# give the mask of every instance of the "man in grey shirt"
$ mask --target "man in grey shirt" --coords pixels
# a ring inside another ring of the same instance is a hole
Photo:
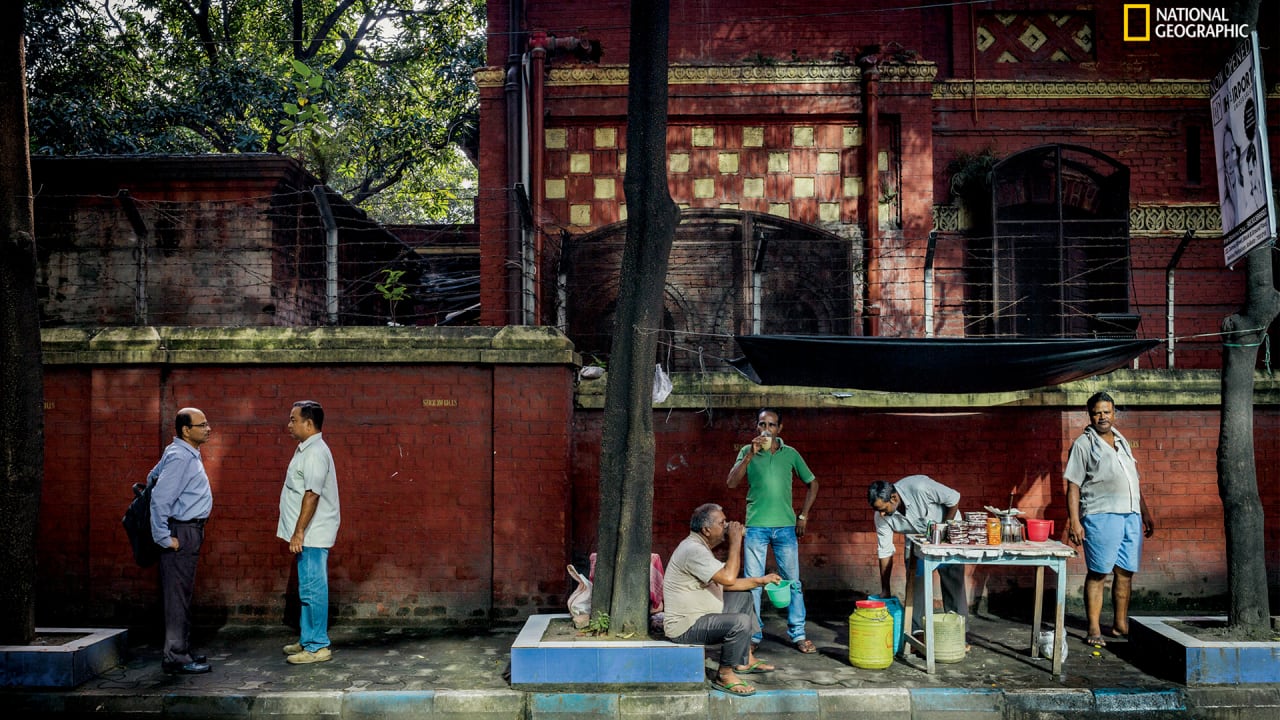
[[[738,675],[769,672],[776,668],[756,658],[751,646],[751,635],[758,623],[749,591],[782,579],[777,573],[771,573],[758,577],[740,577],[744,528],[741,523],[727,521],[720,505],[708,503],[696,508],[690,522],[690,533],[672,554],[664,576],[664,633],[675,642],[691,644],[722,644],[720,664],[713,686],[725,693],[742,696],[754,695],[755,689]],[[712,549],[728,540],[727,560],[722,562],[713,555]]]
[[[328,604],[327,557],[335,541],[340,522],[339,494],[333,457],[321,434],[325,413],[319,403],[310,400],[293,403],[287,427],[299,444],[289,465],[281,494],[277,536],[288,543],[289,551],[297,557],[298,589],[301,609],[299,642],[283,647],[289,664],[305,664],[331,660],[330,640],[327,633]]]
[[[924,475],[911,475],[903,478],[894,483],[882,480],[871,482],[868,494],[869,503],[875,511],[874,520],[877,536],[877,549],[881,581],[881,594],[886,597],[891,596],[890,587],[895,551],[894,533],[922,534],[927,532],[929,523],[950,521],[957,515],[960,493]],[[965,590],[965,574],[963,565],[942,565],[937,570],[941,583],[944,610],[967,616],[968,608]],[[922,576],[911,577],[911,568],[907,567],[908,580],[918,584],[913,594],[912,630],[922,630],[925,609],[923,603]]]
[[[1155,529],[1154,520],[1139,490],[1136,462],[1128,442],[1114,427],[1115,411],[1113,398],[1103,391],[1089,398],[1086,407],[1091,423],[1072,444],[1064,474],[1067,484],[1068,537],[1072,543],[1083,547],[1087,570],[1084,588],[1084,596],[1088,627],[1086,642],[1099,647],[1106,645],[1100,626],[1103,586],[1107,576],[1114,572],[1112,591],[1114,618],[1111,633],[1113,637],[1125,637],[1128,632],[1128,611],[1133,575],[1138,571],[1143,538],[1152,536]]]

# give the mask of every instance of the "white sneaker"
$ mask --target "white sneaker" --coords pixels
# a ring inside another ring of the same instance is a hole
[[[291,664],[308,664],[328,661],[332,659],[332,654],[328,647],[324,647],[314,652],[306,651],[305,649],[286,658],[287,662]]]

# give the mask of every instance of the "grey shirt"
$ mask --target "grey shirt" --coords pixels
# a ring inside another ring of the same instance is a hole
[[[1103,440],[1092,427],[1087,427],[1080,437],[1076,439],[1071,447],[1064,475],[1067,481],[1080,487],[1081,515],[1104,513],[1140,513],[1139,473],[1128,441],[1113,428],[1115,443],[1114,449]]]
[[[942,522],[946,508],[958,505],[961,496],[959,492],[941,484],[927,476],[918,474],[902,478],[893,484],[893,489],[899,496],[904,506],[887,518],[877,512],[873,515],[877,534],[877,558],[893,557],[895,551],[893,537],[895,533],[926,533],[930,521]]]
[[[664,632],[669,638],[677,637],[688,631],[697,620],[707,614],[723,612],[723,587],[711,579],[726,564],[715,558],[702,535],[691,532],[672,554],[665,573],[663,584],[664,614]]]

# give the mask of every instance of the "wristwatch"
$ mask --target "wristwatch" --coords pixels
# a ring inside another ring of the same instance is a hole
[[[800,514],[796,516],[798,520],[807,520],[807,516],[804,514]]]

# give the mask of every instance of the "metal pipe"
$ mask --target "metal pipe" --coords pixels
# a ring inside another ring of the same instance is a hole
[[[1175,308],[1175,269],[1188,245],[1194,236],[1194,229],[1187,229],[1183,237],[1166,267],[1166,369],[1173,369],[1175,364],[1174,356],[1175,336],[1174,312]]]
[[[529,135],[528,139],[529,157],[529,188],[533,216],[532,237],[531,277],[526,279],[532,283],[531,309],[526,313],[531,316],[531,325],[540,325],[543,310],[542,293],[542,281],[544,264],[542,231],[539,220],[542,210],[545,190],[543,179],[544,151],[544,80],[547,38],[545,33],[533,33],[530,38],[529,89]]]
[[[926,254],[924,264],[924,337],[934,337],[934,310],[933,306],[934,288],[934,272],[933,268],[937,238],[937,231],[931,231],[928,236]]]
[[[148,228],[137,207],[136,203],[127,189],[120,189],[117,196],[122,208],[134,231],[136,240],[134,249],[135,269],[135,325],[144,326],[148,324],[148,302],[147,289],[148,275],[147,246]]]
[[[327,197],[326,188],[322,185],[315,185],[312,189],[326,234],[326,309],[329,325],[337,325],[339,312],[337,272],[338,268],[338,228]]]
[[[520,110],[522,78],[521,57],[524,37],[519,30],[522,20],[523,6],[521,0],[510,0],[508,22],[509,52],[507,60],[504,88],[506,130],[507,190],[506,226],[507,240],[502,316],[505,324],[517,325],[521,323],[522,233],[522,223],[518,212],[517,187],[521,181],[521,156],[522,150],[520,124],[521,116]]]
[[[879,169],[878,86],[879,80],[878,59],[872,57],[865,65],[863,74],[864,82],[864,110],[866,129],[864,141],[866,153],[864,162],[867,230],[865,263],[866,279],[865,334],[878,337],[880,328],[881,296],[879,259],[880,247],[879,213]]]

